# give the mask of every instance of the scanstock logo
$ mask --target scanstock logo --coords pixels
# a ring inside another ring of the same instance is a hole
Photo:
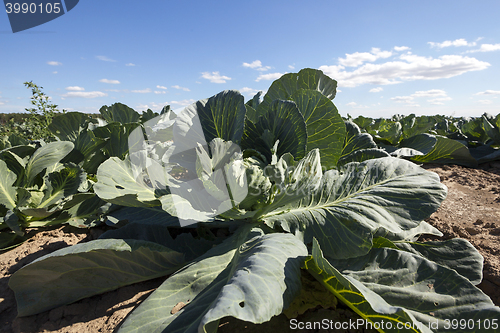
[[[178,217],[181,227],[200,222],[212,221],[216,216],[230,211],[246,198],[248,191],[247,179],[241,149],[237,144],[217,138],[207,143],[197,110],[196,102],[177,114],[169,110],[137,127],[130,135],[128,140],[131,169],[136,183],[154,191],[157,196],[161,198],[162,208],[172,215]]]
[[[13,33],[29,29],[40,25],[55,19],[63,15],[71,10],[78,4],[79,0],[51,0],[47,1],[19,0],[3,0]]]

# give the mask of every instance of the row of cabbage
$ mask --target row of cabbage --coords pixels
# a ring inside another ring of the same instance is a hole
[[[393,156],[405,158],[421,163],[444,163],[457,164],[472,167],[478,166],[478,164],[500,160],[500,113],[496,117],[485,113],[480,117],[454,117],[437,115],[433,116],[416,116],[412,114],[407,116],[396,115],[389,119],[380,118],[376,119],[360,116],[354,119],[348,118],[360,127],[362,131],[370,134],[380,148],[385,150]]]
[[[393,151],[381,145],[380,124],[378,137],[363,132],[353,119],[343,120],[333,102],[338,84],[318,70],[306,69],[285,75],[273,83],[263,98],[260,93],[246,103],[239,91],[229,90],[199,101],[176,114],[166,108],[159,115],[151,112],[140,114],[121,104],[101,108],[103,122],[77,112],[56,116],[50,128],[59,140],[45,144],[5,140],[0,155],[0,198],[2,238],[8,242],[22,242],[26,228],[63,223],[87,227],[103,222],[117,228],[106,232],[98,239],[55,251],[18,270],[8,281],[16,296],[19,316],[31,315],[130,284],[163,276],[168,278],[121,325],[118,332],[216,332],[221,319],[229,316],[259,324],[296,306],[300,308],[301,270],[306,270],[338,298],[382,332],[398,332],[410,327],[412,332],[449,332],[451,320],[499,327],[500,310],[477,286],[482,280],[483,258],[466,239],[418,242],[420,234],[439,236],[443,234],[424,221],[438,208],[448,192],[437,175],[404,158],[430,157],[416,142]],[[443,162],[449,152],[436,151],[433,161]],[[431,136],[419,132],[405,140]],[[441,140],[452,140],[436,135],[433,150]],[[191,221],[187,228],[180,228],[182,221]]]

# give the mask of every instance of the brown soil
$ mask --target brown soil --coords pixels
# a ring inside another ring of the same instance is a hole
[[[164,278],[157,279],[125,287],[118,290],[89,298],[36,315],[21,318],[17,318],[14,294],[8,287],[9,276],[25,265],[46,254],[67,246],[97,238],[102,231],[98,228],[85,230],[64,226],[40,232],[25,243],[10,251],[0,254],[0,333],[20,332],[25,333],[45,332],[76,333],[113,332],[128,314],[132,310],[163,282]],[[442,181],[448,188],[448,196],[437,212],[430,217],[427,221],[442,231],[444,235],[441,239],[460,237],[469,240],[484,257],[484,280],[479,286],[493,301],[496,305],[500,305],[500,162],[482,165],[480,169],[471,169],[459,166],[439,165],[424,165],[426,169],[438,173]],[[293,332],[289,328],[290,322],[283,314],[262,325],[255,325],[232,319],[222,320],[219,332]],[[320,321],[326,318],[334,321],[345,321],[359,317],[339,303],[335,309],[325,309],[319,307],[298,317],[299,321]],[[298,330],[302,332],[328,332],[313,330]],[[375,332],[369,330],[363,332]]]

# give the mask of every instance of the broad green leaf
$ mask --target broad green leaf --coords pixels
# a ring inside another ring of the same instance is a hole
[[[478,118],[474,119],[470,118],[466,118],[466,120],[462,125],[461,129],[464,135],[466,135],[469,139],[478,141],[484,143],[488,140],[488,136],[484,131],[482,118]]]
[[[290,100],[292,95],[299,89],[305,89],[318,91],[330,100],[334,98],[336,94],[337,82],[326,75],[320,70],[307,68],[295,73],[285,74],[273,82],[266,94],[263,101],[259,106],[257,110],[258,112],[262,109],[268,109],[274,100]]]
[[[389,157],[390,155],[382,149],[372,148],[363,149],[355,150],[339,159],[337,164],[337,168],[339,168],[350,162],[362,162],[367,160],[376,158]]]
[[[0,159],[0,204],[4,205],[8,209],[13,209],[16,205],[16,187],[14,187],[14,182],[15,184],[17,178],[16,174],[9,169],[4,161]]]
[[[177,252],[184,254],[186,261],[191,261],[202,255],[209,250],[215,245],[215,242],[202,239],[195,239],[190,232],[185,232],[178,235],[173,239],[170,234],[168,224],[162,224],[154,222],[147,223],[141,222],[132,222],[118,229],[107,231],[100,236],[99,239],[129,239],[142,240],[156,243],[167,247]]]
[[[133,165],[128,157],[124,161],[116,157],[112,157],[101,164],[97,172],[98,181],[94,186],[95,193],[103,200],[119,205],[138,207],[147,207],[161,205],[155,196],[154,189],[146,184],[138,170],[135,170]]]
[[[239,319],[256,323],[267,321],[273,316],[278,314],[291,303],[294,297],[300,290],[300,266],[307,251],[303,243],[290,234],[271,234],[248,237],[244,243],[236,246],[228,251],[226,242],[213,249],[201,260],[197,261],[191,266],[173,275],[138,308],[122,326],[119,332],[139,332],[161,330],[172,332],[199,332],[210,331],[217,326],[218,319],[229,315]],[[158,312],[170,312],[179,301],[187,304],[180,312],[159,317]],[[220,255],[221,250],[227,250],[224,254]]]
[[[234,143],[239,144],[242,135],[246,110],[244,103],[244,98],[238,91],[228,90],[220,93],[206,100],[199,101],[195,104],[188,107],[197,113],[202,126],[205,139],[207,143],[211,142],[214,138],[220,138],[226,141],[231,141]]]
[[[118,333],[162,332],[171,322],[177,319],[177,324],[183,327],[176,332],[188,332],[188,327],[195,333],[197,330],[201,315],[206,311],[208,306],[227,281],[227,276],[232,268],[228,266],[232,261],[238,248],[248,240],[262,235],[262,231],[258,230],[251,232],[251,225],[246,225],[221,244],[211,249],[191,263],[171,276],[131,313],[119,328]],[[178,319],[180,314],[186,310],[175,312],[174,307],[182,302],[188,304],[195,299],[199,302],[204,293],[209,295],[213,298],[209,300],[204,298],[198,308],[191,306],[194,316]],[[170,326],[168,332],[176,331]]]
[[[123,286],[171,274],[183,264],[183,255],[158,244],[145,241],[109,239],[99,239],[86,243],[82,243],[58,250],[38,259],[14,273],[9,280],[9,287],[15,292],[19,316],[26,316],[38,313],[88,297],[116,289]]]
[[[276,199],[262,218],[271,228],[278,226],[303,238],[306,244],[316,237],[327,256],[334,258],[350,258],[366,254],[371,248],[373,234],[381,227],[395,234],[414,228],[437,209],[446,196],[446,187],[440,183],[437,174],[427,171],[411,162],[391,157],[370,159],[361,163],[349,163],[339,170],[330,170],[324,174],[317,190],[307,193],[287,191],[288,195],[281,200],[288,202],[282,206]]]
[[[58,141],[49,143],[36,150],[29,160],[26,166],[26,174],[28,183],[31,183],[36,176],[43,170],[56,164],[57,163],[68,154],[70,153],[74,146],[71,142],[65,141]]]
[[[272,149],[278,139],[279,140],[276,155],[279,157],[286,153],[290,153],[296,158],[301,158],[305,155],[306,149],[306,144],[308,139],[306,125],[302,115],[294,102],[290,101],[283,101],[279,100],[272,103],[268,112],[261,116],[255,125],[247,120],[245,127],[245,132],[242,141],[242,149],[254,148],[264,154],[269,161],[271,161]]]
[[[152,224],[157,223],[169,227],[179,227],[179,223],[178,218],[172,216],[159,207],[120,207],[120,208],[107,214],[106,216],[108,225],[119,226],[127,224],[132,222],[137,223]]]
[[[394,122],[389,120],[383,119],[379,126],[375,136],[376,139],[386,141],[393,145],[397,145],[402,137],[402,125],[398,122]]]
[[[399,157],[411,157],[419,155],[425,155],[429,153],[434,147],[438,140],[434,135],[425,133],[421,134],[418,134],[414,136],[404,139],[399,143],[398,148],[391,153],[392,156]]]
[[[53,118],[51,123],[48,128],[55,135],[62,141],[67,141],[74,142],[82,130],[86,129],[87,125],[92,119],[86,114],[79,112],[69,112],[64,114],[59,115]]]
[[[105,106],[101,107],[99,111],[103,117],[105,121],[109,123],[116,122],[123,124],[139,122],[140,116],[136,111],[129,107],[121,103],[115,103],[109,107]]]
[[[415,162],[432,163],[452,163],[472,167],[477,166],[477,162],[471,155],[467,147],[461,143],[455,140],[450,139],[440,136],[436,136],[437,141],[433,148],[430,152],[425,155],[421,156],[415,156],[410,159]]]
[[[443,241],[415,242],[397,242],[395,243],[398,248],[421,256],[436,263],[457,271],[461,275],[467,278],[472,284],[477,285],[483,280],[483,263],[484,259],[469,241],[459,238],[455,238]]]
[[[410,114],[399,121],[402,125],[403,137],[405,139],[410,138],[414,136],[419,134],[426,133],[435,126],[435,121],[431,117],[423,116],[417,117],[413,114]]]
[[[299,110],[303,116],[306,124],[307,134],[307,141],[306,152],[310,151],[315,148],[319,148],[322,162],[326,169],[330,169],[336,166],[337,162],[341,155],[343,145],[346,134],[346,129],[343,120],[333,102],[319,91],[299,89],[290,98],[296,103]]]
[[[499,145],[500,143],[500,131],[498,127],[496,127],[490,123],[487,118],[483,115],[483,128],[486,134],[495,144]]]
[[[129,143],[128,139],[131,132],[140,124],[136,123],[120,123],[116,122],[92,129],[95,136],[108,142],[101,148],[108,156],[114,156],[123,159],[129,151]]]
[[[448,332],[452,331],[451,327],[446,328],[446,320],[466,321],[472,319],[483,323],[487,320],[500,319],[500,308],[495,306],[488,296],[455,270],[442,265],[443,262],[453,265],[453,261],[460,261],[459,255],[469,256],[472,250],[453,252],[453,246],[448,247],[449,252],[436,246],[434,253],[428,252],[430,258],[425,258],[421,253],[417,254],[389,248],[374,248],[367,255],[347,260],[330,260],[330,264],[334,267],[353,285],[363,292],[363,296],[373,309],[381,314],[391,314],[397,309],[411,315],[425,326],[435,332]],[[476,327],[471,332],[487,332],[482,328]],[[431,260],[439,258],[437,262]]]
[[[99,198],[99,197],[92,193],[80,193],[73,196],[73,199],[67,202],[62,208],[62,209],[56,217],[47,219],[40,221],[31,222],[30,225],[34,227],[39,226],[46,226],[67,223],[75,227],[83,228],[87,228],[95,226],[101,223],[101,216],[107,209],[109,204]],[[82,199],[83,200],[74,204],[74,201],[78,201]],[[68,204],[73,204],[68,208]]]
[[[23,243],[27,239],[26,236],[20,236],[14,232],[8,231],[2,231],[4,230],[0,231],[0,251],[4,251],[10,249],[19,245]]]
[[[312,256],[305,263],[305,268],[320,282],[341,301],[364,319],[380,327],[387,327],[389,322],[394,329],[388,330],[383,330],[383,332],[403,332],[406,330],[400,329],[396,329],[398,324],[404,328],[405,323],[409,327],[415,327],[411,332],[422,333],[433,333],[430,329],[417,320],[414,316],[403,308],[399,307],[393,306],[359,282],[344,275],[335,267],[330,264],[324,257],[317,240],[313,238]],[[396,274],[392,270],[390,274]]]
[[[59,171],[51,173],[45,177],[46,179],[45,184],[48,186],[41,204],[37,208],[48,208],[62,199],[71,195],[78,193],[78,190],[82,183],[86,181],[86,173],[79,167],[75,165],[67,165],[65,168]]]

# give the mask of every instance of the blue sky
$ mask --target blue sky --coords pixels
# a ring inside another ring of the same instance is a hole
[[[121,102],[139,111],[150,108],[158,112],[163,105],[170,104],[174,110],[227,89],[238,89],[247,99],[260,90],[266,91],[274,79],[287,72],[296,72],[305,67],[320,69],[339,82],[339,92],[333,101],[343,116],[389,117],[394,114],[478,116],[485,112],[500,114],[500,25],[498,21],[500,1],[322,1],[171,1],[81,0],[74,9],[59,18],[37,27],[13,34],[6,14],[0,14],[0,113],[23,112],[30,104],[30,92],[22,83],[29,80],[43,87],[54,103],[70,111],[97,112],[101,106]]]

